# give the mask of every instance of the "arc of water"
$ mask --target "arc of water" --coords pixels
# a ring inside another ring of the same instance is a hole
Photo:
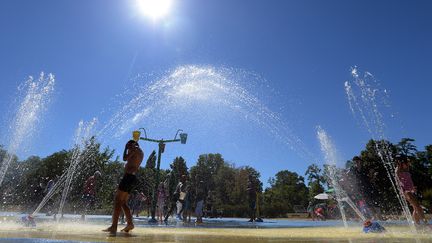
[[[51,190],[47,193],[38,206],[31,215],[36,215],[46,204],[52,197],[54,195],[58,192],[59,192],[62,187],[66,188],[68,184],[66,183],[71,176],[73,176],[72,170],[73,171],[77,167],[74,165],[68,168],[61,176],[58,180],[53,186]],[[62,199],[66,200],[67,194],[62,193]],[[78,160],[74,159],[71,159],[70,162],[76,164],[73,162]],[[59,210],[60,215],[61,214],[62,210]]]
[[[339,209],[341,213],[342,218],[345,228],[349,227],[348,226],[345,211],[343,207],[342,202],[346,202],[363,221],[366,219],[365,217],[344,191],[340,185],[336,174],[336,170],[337,160],[336,149],[327,133],[319,126],[317,128],[317,136],[321,146],[321,149],[324,155],[327,164],[332,166],[329,167],[330,179],[330,184],[334,188]]]
[[[345,195],[345,196],[340,199],[341,201],[345,201],[355,212],[364,222],[366,219],[366,217],[361,212],[355,204],[349,197]]]
[[[69,160],[69,166],[67,170],[62,174],[58,181],[54,184],[52,189],[47,193],[33,213],[30,215],[36,215],[46,204],[52,197],[56,193],[63,187],[64,189],[62,195],[58,212],[61,216],[69,192],[72,180],[76,170],[80,163],[88,160],[90,151],[90,145],[86,145],[92,133],[92,130],[97,121],[98,120],[94,119],[87,124],[80,120],[80,122],[75,135],[75,140],[74,144],[75,148],[73,149],[72,154]]]
[[[221,107],[232,110],[235,114],[243,116],[246,120],[251,121],[260,126],[267,131],[276,139],[287,145],[300,156],[309,161],[316,160],[315,155],[309,150],[300,137],[295,135],[289,124],[284,121],[279,114],[273,111],[268,107],[253,93],[241,84],[242,80],[252,84],[257,77],[247,72],[240,70],[207,66],[185,65],[176,68],[161,78],[146,84],[137,95],[133,97],[118,110],[99,132],[98,136],[105,136],[109,133],[114,133],[114,137],[119,137],[133,128],[141,126],[140,123],[145,120],[146,124],[157,123],[158,119],[153,118],[159,114],[163,114],[165,109],[180,107],[185,103],[192,102],[192,106],[196,104],[216,104]]]
[[[338,205],[339,210],[340,210],[345,229],[346,228],[348,227],[346,215],[345,210],[342,203],[343,199],[342,189],[337,181],[337,179],[336,172],[334,171],[336,168],[333,170],[334,169],[330,169],[330,176],[331,180],[330,184],[332,185],[335,190],[336,198]]]
[[[412,230],[416,231],[416,229],[413,223],[413,219],[411,214],[410,213],[408,204],[404,196],[401,195],[403,195],[403,191],[400,180],[399,179],[396,175],[395,172],[395,168],[393,164],[389,162],[394,160],[393,159],[390,154],[386,153],[385,152],[383,156],[383,150],[379,148],[378,144],[375,144],[375,148],[378,154],[386,169],[386,171],[387,175],[390,180],[392,187],[395,192],[404,214],[407,220],[410,224]],[[389,149],[387,144],[384,144],[385,148],[384,151],[388,151]]]
[[[358,71],[356,67],[354,67],[351,72],[354,79],[354,83],[360,91],[359,99],[352,88],[351,82],[347,81],[345,83],[345,89],[351,111],[354,117],[356,117],[356,111],[360,114],[361,120],[374,141],[385,140],[384,130],[385,124],[383,120],[383,116],[379,109],[379,105],[377,102],[377,96],[379,89],[373,87],[367,83],[367,78],[372,78],[376,84],[376,81],[370,73],[366,72],[365,76],[362,78],[358,75]],[[394,160],[389,153],[385,153],[389,150],[388,144],[384,143],[382,144],[383,148],[380,148],[378,143],[375,143],[375,149],[381,161],[384,166],[392,187],[400,204],[405,217],[412,231],[417,232],[411,215],[409,209],[407,201],[403,195],[403,191],[399,180],[395,174],[395,170],[394,165],[390,162]],[[363,107],[368,108],[369,112],[363,108]]]
[[[81,158],[80,154],[81,152],[79,148],[75,148],[72,157],[70,161],[71,163],[66,175],[64,190],[63,190],[59,208],[58,213],[61,216],[63,212],[63,208],[67,198],[72,180],[75,173],[76,168]]]
[[[110,120],[95,134],[102,139],[122,136],[126,132],[131,130],[131,128],[141,126],[140,124],[145,118],[146,124],[158,121],[152,117],[163,114],[165,110],[179,107],[188,102],[194,104],[206,104],[206,101],[219,105],[232,111],[237,115],[243,116],[247,121],[251,121],[260,126],[271,134],[276,139],[288,146],[306,160],[316,160],[314,154],[310,152],[301,139],[295,135],[289,124],[282,119],[279,114],[273,111],[262,102],[256,95],[246,88],[246,84],[258,78],[245,71],[233,69],[204,66],[187,65],[178,67],[168,74],[145,85],[138,94],[134,96],[116,112],[114,112]],[[71,182],[74,169],[71,168],[65,182],[69,188]],[[65,189],[63,200],[66,196],[69,189]],[[76,160],[83,160],[75,156]],[[240,81],[245,81],[244,86]]]
[[[321,146],[321,149],[324,155],[326,163],[333,166],[329,166],[330,179],[330,183],[333,187],[335,190],[336,198],[338,205],[343,221],[345,228],[347,228],[348,227],[344,208],[343,207],[341,199],[342,199],[342,194],[341,189],[338,182],[337,183],[336,168],[336,152],[333,147],[331,142],[322,128],[318,126],[317,129],[317,136]]]
[[[66,183],[71,176],[73,176],[74,173],[71,172],[75,169],[76,169],[76,166],[70,166],[61,176],[58,180],[53,186],[51,190],[47,193],[39,204],[38,206],[31,215],[33,216],[39,213],[40,211],[53,196],[60,191],[61,188],[66,188],[68,184]],[[67,196],[67,193],[62,193],[62,200],[66,200]],[[59,214],[61,214],[63,210],[59,210]],[[58,207],[62,209],[62,206]],[[64,202],[63,205],[64,207]]]
[[[42,115],[50,101],[50,96],[54,92],[55,78],[51,73],[46,76],[42,71],[39,77],[36,81],[30,76],[29,78],[22,87],[26,89],[26,93],[21,102],[11,125],[10,126],[12,130],[9,144],[7,148],[8,153],[4,158],[1,164],[0,171],[0,186],[1,186],[8,168],[14,156],[25,141],[29,140],[37,129],[34,128],[40,120]]]
[[[32,214],[29,215],[34,216],[40,212],[40,211],[52,197],[55,194],[59,191],[66,180],[66,173],[64,173],[53,186],[51,190],[47,193],[37,207]]]
[[[64,206],[68,195],[75,172],[79,164],[85,160],[89,158],[90,148],[91,144],[86,144],[88,143],[93,129],[97,121],[95,118],[87,124],[81,121],[77,130],[75,142],[76,146],[72,154],[69,168],[66,174],[65,186],[63,191],[59,209],[58,214],[62,216]]]

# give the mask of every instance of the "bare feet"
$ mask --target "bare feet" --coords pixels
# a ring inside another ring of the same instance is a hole
[[[132,230],[134,229],[134,225],[132,224],[128,224],[126,227],[121,230],[121,232],[126,232],[127,233]]]
[[[103,232],[107,232],[111,234],[111,235],[115,235],[117,231],[117,229],[116,229],[112,226],[111,226],[106,229],[102,230]]]

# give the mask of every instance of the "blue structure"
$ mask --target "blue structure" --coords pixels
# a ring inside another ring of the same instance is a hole
[[[386,229],[377,222],[372,222],[368,220],[364,224],[363,232],[366,233],[382,233],[386,231]]]

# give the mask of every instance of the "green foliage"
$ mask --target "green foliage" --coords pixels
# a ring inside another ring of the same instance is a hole
[[[211,202],[214,210],[227,217],[246,217],[249,209],[247,188],[249,179],[256,185],[262,217],[285,217],[287,213],[293,213],[295,208],[307,207],[308,203],[315,195],[324,192],[324,186],[332,186],[329,182],[330,171],[335,171],[336,180],[353,200],[365,199],[370,209],[379,208],[383,214],[401,211],[385,167],[392,165],[394,156],[399,153],[409,156],[412,162],[410,170],[414,182],[418,189],[421,204],[429,208],[432,207],[432,145],[426,146],[424,151],[418,151],[414,143],[414,139],[404,138],[397,145],[384,140],[378,141],[370,140],[359,154],[361,162],[347,161],[345,168],[337,168],[331,165],[325,165],[321,168],[313,163],[306,169],[307,187],[303,177],[288,170],[279,171],[274,178],[269,179],[269,187],[264,189],[258,171],[249,166],[237,167],[225,160],[221,154],[204,154],[199,156],[195,165],[189,169],[183,157],[176,157],[170,165],[170,170],[160,172],[160,181],[168,180],[169,192],[173,193],[181,175],[189,175],[191,185],[194,191],[199,181],[203,181],[207,202]],[[56,152],[44,158],[32,156],[20,162],[15,155],[8,155],[4,148],[0,146],[0,161],[6,156],[13,156],[0,191],[2,198],[2,210],[33,211],[46,193],[46,186],[49,180],[57,180],[69,167],[74,149]],[[82,193],[85,180],[99,170],[102,175],[97,182],[97,203],[95,213],[111,214],[115,190],[124,172],[124,163],[116,159],[112,160],[115,151],[108,148],[102,148],[95,138],[91,138],[85,145],[81,155],[81,160],[75,172],[65,210],[69,212],[80,213],[82,209]],[[144,163],[137,173],[139,181],[136,189],[147,196],[151,196],[155,187],[156,172],[154,166],[145,167]],[[57,193],[42,211],[47,211],[49,207],[55,211],[58,207],[60,193]],[[387,165],[383,164],[383,158]]]
[[[402,138],[400,142],[396,145],[396,148],[399,154],[403,154],[403,155],[411,157],[415,157],[416,151],[417,153],[417,149],[416,146],[412,143],[416,140],[409,138]]]
[[[58,178],[64,171],[69,162],[68,159],[70,153],[64,150],[51,155],[43,159],[33,156],[24,161],[22,166],[25,169],[23,173],[21,182],[23,183],[17,188],[21,188],[22,194],[21,202],[26,202],[25,207],[31,207],[33,202],[41,201],[44,195],[45,187],[49,180]]]
[[[183,174],[184,175],[188,176],[189,175],[188,168],[186,164],[186,161],[180,156],[181,157],[176,157],[170,166],[172,172],[174,176],[176,182],[178,183],[178,182]]]
[[[396,147],[388,141],[380,140],[381,141],[370,140],[366,145],[366,149],[362,151],[358,157],[361,159],[361,162],[351,162],[346,164],[352,165],[348,169],[348,173],[341,187],[355,200],[365,199],[370,207],[380,208],[381,212],[389,212],[394,210],[398,205],[397,197],[394,191],[385,166],[382,160],[383,160],[387,163],[392,163],[392,161],[387,161],[387,158],[393,158],[396,153]]]
[[[124,164],[116,160],[117,161],[109,161],[102,167],[101,171],[101,176],[99,179],[97,189],[97,208],[99,208],[98,213],[109,213],[111,212],[116,189],[120,180],[124,173]],[[83,186],[83,181],[82,183],[78,183],[78,187]],[[81,195],[81,193],[78,193],[77,196]]]
[[[191,167],[190,171],[191,179],[192,184],[196,185],[198,181],[203,181],[206,189],[206,191],[214,191],[216,186],[216,181],[215,183],[216,176],[220,170],[222,166],[227,166],[224,160],[220,154],[206,154],[204,155],[200,155],[197,162],[195,166]]]
[[[192,185],[196,185],[199,181],[203,181],[207,195],[210,194],[215,209],[223,213],[224,216],[237,217],[245,217],[248,211],[247,192],[247,187],[249,175],[253,178],[258,186],[258,191],[262,191],[262,183],[259,181],[260,173],[253,168],[248,166],[236,168],[234,165],[229,163],[224,160],[221,154],[205,154],[199,156],[198,160],[195,166],[191,167],[190,172]]]
[[[305,173],[308,179],[309,195],[309,200],[312,200],[314,196],[325,191],[322,184],[325,180],[323,175],[321,174],[321,170],[318,165],[314,164],[313,164],[309,166],[308,167]]]
[[[299,205],[306,206],[308,202],[308,189],[304,183],[304,178],[296,173],[286,170],[284,170],[277,173],[275,178],[271,178],[269,181],[270,185],[270,188],[267,188],[264,193],[264,199],[263,212],[265,216],[272,217],[285,217],[287,213],[294,212],[294,206]]]
[[[313,200],[314,196],[318,195],[319,194],[324,192],[324,188],[323,187],[319,182],[320,181],[314,181],[310,183],[309,184],[309,200]]]
[[[416,146],[412,143],[416,140],[409,138],[403,138],[400,142],[395,145],[388,141],[380,140],[381,141],[370,140],[367,144],[365,150],[361,151],[360,156],[361,161],[356,163],[352,161],[347,162],[347,177],[344,184],[345,190],[351,194],[353,198],[358,199],[362,198],[366,199],[367,203],[370,207],[378,209],[383,213],[391,213],[400,212],[401,208],[397,199],[396,193],[391,182],[396,183],[393,171],[391,165],[395,163],[392,160],[396,154],[400,154],[408,156],[412,162],[410,170],[414,183],[417,187],[419,196],[423,196],[421,203],[430,208],[432,198],[430,190],[432,183],[431,172],[431,147],[427,146],[425,151],[417,151]],[[391,171],[387,172],[386,167]],[[383,160],[387,165],[384,165]]]

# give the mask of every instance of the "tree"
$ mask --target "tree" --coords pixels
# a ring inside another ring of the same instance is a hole
[[[170,186],[169,191],[171,192],[175,191],[175,188],[176,186],[179,182],[182,175],[184,175],[188,176],[189,174],[187,165],[185,159],[180,156],[181,157],[176,157],[170,165],[171,170],[170,177]]]
[[[358,156],[360,160],[348,160],[345,168],[338,168],[333,165],[325,165],[321,168],[314,164],[309,166],[305,174],[308,180],[308,187],[306,187],[304,178],[296,173],[288,170],[279,171],[274,177],[269,179],[270,186],[263,191],[260,203],[261,212],[263,216],[272,217],[285,217],[286,213],[293,212],[296,205],[306,206],[310,197],[323,191],[323,184],[331,178],[335,179],[341,187],[353,200],[365,199],[371,209],[380,208],[383,213],[397,213],[401,211],[396,195],[391,183],[395,178],[392,169],[394,155],[401,153],[409,155],[412,161],[411,173],[420,197],[420,203],[428,208],[432,207],[432,145],[428,145],[421,151],[417,151],[412,139],[403,139],[395,145],[385,140],[370,140]],[[247,190],[249,175],[255,182],[259,192],[263,190],[259,171],[249,166],[236,167],[233,163],[226,162],[221,154],[203,154],[198,157],[197,163],[188,170],[186,162],[182,157],[176,157],[170,166],[171,170],[161,171],[161,179],[170,178],[170,185],[172,193],[181,175],[190,175],[193,188],[199,180],[205,182],[207,194],[212,196],[213,205],[216,210],[224,216],[237,217],[245,217],[248,211]],[[2,210],[9,210],[32,211],[41,201],[48,181],[64,174],[69,167],[73,150],[60,150],[44,158],[31,156],[21,161],[14,155],[0,191],[2,198]],[[124,172],[124,163],[119,161],[118,157],[112,162],[114,151],[108,148],[102,149],[100,144],[93,137],[83,146],[81,159],[73,178],[70,194],[67,200],[66,212],[80,211],[83,183],[98,169],[102,174],[97,189],[98,206],[96,213],[111,213],[114,195],[119,182]],[[147,168],[143,165],[136,174],[140,181],[136,189],[150,195],[154,187],[154,168]],[[57,208],[59,193],[48,202]],[[0,145],[0,161],[5,157],[7,152]]]
[[[313,181],[322,181],[321,170],[318,165],[314,164],[310,164],[312,165],[309,165],[305,173],[306,177],[307,176],[309,183]]]
[[[415,157],[417,152],[417,147],[412,143],[416,140],[409,138],[402,138],[401,140],[396,146],[398,153],[402,154],[409,157]]]
[[[210,189],[213,197],[215,210],[224,211],[224,215],[235,216],[235,212],[232,194],[233,189],[235,185],[236,177],[236,170],[231,164],[225,163],[219,167],[214,175],[213,174],[214,187]]]
[[[356,200],[359,199],[365,199],[369,206],[375,208],[379,208],[382,212],[399,211],[401,210],[392,182],[395,183],[395,177],[390,165],[394,162],[389,160],[394,157],[397,152],[397,148],[391,142],[384,140],[370,140],[366,145],[365,149],[359,155],[360,160],[355,163],[346,163],[352,165],[348,170],[346,180],[353,184],[353,191],[348,195]]]
[[[265,215],[270,217],[279,216],[285,217],[287,212],[294,212],[294,206],[299,205],[306,207],[308,200],[308,189],[304,183],[304,178],[296,173],[286,170],[284,170],[277,173],[275,177],[269,180],[270,188],[267,188],[264,193],[264,200],[263,211]]]
[[[427,145],[429,146],[425,146],[425,151],[417,151],[415,157],[411,157],[411,172],[412,178],[414,183],[417,188],[417,193],[420,198],[420,203],[428,208],[432,208],[432,187],[431,189],[432,181],[432,145]]]
[[[182,175],[189,175],[188,170],[188,168],[186,164],[186,161],[180,156],[181,157],[176,157],[170,166],[172,172],[175,176],[176,180],[178,181]]]
[[[314,196],[325,191],[321,183],[325,181],[324,180],[323,176],[321,174],[321,169],[315,164],[309,165],[305,173],[308,179],[309,195],[309,200],[312,200]]]
[[[208,190],[214,191],[216,185],[214,179],[219,170],[222,166],[226,165],[224,160],[221,154],[204,154],[199,156],[198,160],[195,166],[192,166],[190,170],[191,180],[192,184],[195,185],[200,181],[203,181],[205,186],[207,192]]]
[[[203,181],[205,185],[207,194],[210,194],[213,204],[214,209],[222,213],[226,216],[235,217],[246,217],[248,210],[247,191],[247,187],[249,176],[253,178],[257,186],[259,191],[262,191],[262,182],[259,180],[260,174],[257,170],[249,166],[245,166],[236,168],[233,164],[226,162],[223,158],[221,154],[204,154],[199,156],[198,160],[195,166],[191,167],[190,172],[192,185],[196,185],[199,181]]]
[[[110,161],[113,156],[115,151],[107,147],[101,150],[101,145],[95,137],[91,137],[87,142],[86,140],[81,150],[78,163],[71,186],[70,193],[67,200],[68,204],[67,205],[70,211],[81,210],[79,209],[82,204],[82,198],[83,188],[85,181],[97,171],[101,172],[101,176],[100,181],[103,181],[103,177],[108,175],[103,173],[103,169]],[[96,198],[97,198],[99,204],[103,203],[103,200],[100,194],[100,190],[103,184],[99,182],[98,185]],[[111,186],[116,186],[116,184],[111,184]]]

